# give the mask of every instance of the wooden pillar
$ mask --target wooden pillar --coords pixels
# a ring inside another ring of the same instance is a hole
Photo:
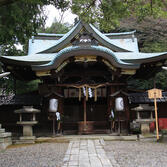
[[[126,118],[129,122],[130,118],[129,106],[128,108],[129,105],[128,104],[128,98],[126,97],[124,97],[125,105]]]
[[[128,133],[129,131],[129,124],[130,116],[130,112],[128,102],[128,97],[126,96],[124,97],[125,105],[125,109],[126,123],[126,127]]]
[[[109,120],[109,116],[111,113],[111,109],[113,108],[114,110],[115,106],[114,101],[114,97],[109,96],[114,93],[115,93],[115,86],[110,86],[109,85],[107,94],[108,96],[108,102],[107,115],[106,113],[107,117],[107,120]],[[110,123],[109,122],[108,127],[111,131],[112,133],[112,129],[113,123],[111,120]]]
[[[59,110],[60,114],[63,114],[64,113],[63,108],[63,100],[65,99],[61,98],[58,98],[58,112]],[[60,87],[57,87],[56,90],[56,92],[62,95],[64,94],[63,91],[64,90]]]
[[[60,98],[58,100],[58,111],[61,113],[59,114],[63,114],[63,100],[64,99]]]
[[[159,140],[159,133],[158,124],[158,120],[157,107],[156,97],[154,97],[154,102],[155,112],[156,126],[156,130],[157,140]]]
[[[109,98],[108,103],[108,117],[111,113],[111,108],[114,108],[115,107],[114,100],[115,98],[114,97],[110,97],[111,94],[115,93],[115,87],[113,86],[111,86],[109,87],[108,100]]]
[[[86,131],[86,125],[87,120],[86,116],[87,118],[86,111],[86,98],[85,96],[83,101],[84,109],[84,128]]]
[[[58,101],[59,101],[58,104],[59,102],[58,106],[58,110],[61,115],[60,114],[61,118],[64,113],[64,98],[59,98]],[[61,132],[59,133],[63,133],[63,128],[64,130],[63,126],[64,128],[64,124],[61,120],[61,124],[60,121],[57,126],[60,126],[56,128],[59,129],[60,129]],[[65,93],[63,91],[65,90],[61,87],[59,87],[58,89],[57,87],[57,92],[61,94],[62,95]]]

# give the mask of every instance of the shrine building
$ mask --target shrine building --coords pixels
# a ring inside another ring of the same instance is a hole
[[[3,110],[3,106],[9,107],[12,111],[7,114],[3,113],[3,120],[0,120],[5,126],[5,120],[7,125],[9,114],[12,121],[13,118],[13,123],[17,120],[17,116],[14,112],[15,107],[20,108],[24,105],[33,105],[42,111],[38,115],[37,113],[38,124],[36,125],[37,131],[50,132],[52,127],[52,124],[48,117],[50,113],[50,106],[52,98],[58,100],[58,110],[61,114],[63,118],[62,123],[62,128],[65,134],[85,134],[108,133],[110,128],[110,118],[111,114],[114,114],[115,124],[115,131],[117,131],[119,127],[118,122],[121,122],[121,131],[129,133],[130,122],[132,122],[135,118],[134,113],[131,109],[131,103],[135,101],[134,96],[130,96],[129,94],[127,81],[132,78],[140,79],[152,77],[159,71],[160,71],[163,65],[167,64],[167,52],[157,53],[142,53],[139,51],[137,38],[135,36],[135,31],[119,33],[102,33],[91,24],[84,23],[80,21],[66,34],[52,34],[38,33],[29,40],[28,55],[24,56],[1,56],[0,60],[5,71],[9,71],[17,80],[31,81],[37,79],[41,81],[38,87],[38,93],[31,95],[24,95],[24,102],[14,102],[12,106],[11,104],[2,105],[0,110]],[[18,94],[14,97],[17,98]]]

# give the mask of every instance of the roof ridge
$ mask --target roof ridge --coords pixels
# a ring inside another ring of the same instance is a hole
[[[119,36],[124,35],[135,35],[133,34],[137,31],[135,30],[127,32],[111,33],[103,33],[104,35],[108,36],[112,35],[110,36],[116,36],[121,35]]]

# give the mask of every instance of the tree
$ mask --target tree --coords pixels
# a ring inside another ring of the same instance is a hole
[[[142,20],[144,17],[149,16],[158,17],[167,16],[167,11],[166,13],[167,6],[167,2],[164,0],[73,0],[72,2],[72,6],[71,6],[73,13],[77,14],[80,18],[86,22],[95,22],[99,23],[100,27],[100,29],[106,32],[108,32],[115,28],[119,23],[119,19],[129,16],[137,17],[139,19],[137,20]]]
[[[16,46],[17,43],[24,44],[22,45],[26,48],[26,44],[31,36],[36,33],[39,28],[44,27],[45,21],[47,17],[44,10],[44,6],[47,5],[51,4],[53,5],[64,12],[68,9],[68,1],[58,0],[19,0],[15,1],[10,1],[10,3],[6,3],[0,4],[0,44],[1,54],[4,55],[25,55],[26,53],[26,49],[22,51],[17,49]],[[18,89],[18,93],[22,93],[29,90],[33,90],[37,89],[37,82],[39,81],[33,81],[29,83],[19,84],[23,82],[17,80],[17,85],[22,85],[18,87],[23,89]],[[1,88],[5,88],[6,92],[10,92],[14,89],[13,86],[13,81],[12,77],[9,77],[9,79],[2,80],[1,84]],[[25,84],[27,89],[23,88]]]
[[[129,31],[136,30],[135,36],[136,35],[137,36],[140,50],[142,52],[147,52],[145,53],[152,52],[166,52],[167,48],[167,40],[166,42],[167,36],[167,30],[166,26],[167,22],[167,19],[159,18],[156,19],[151,17],[147,17],[142,20],[143,21],[138,22],[137,18],[128,17],[128,18],[120,20],[120,25],[113,31],[118,32]],[[129,87],[135,89],[142,89],[146,90],[150,89],[154,87],[154,80],[156,83],[156,87],[165,90],[167,90],[167,71],[163,70],[161,70],[161,71],[151,78],[147,78],[146,80],[142,79],[137,79],[132,77],[128,82],[129,83]]]
[[[36,33],[38,29],[44,26],[47,15],[44,12],[44,6],[51,4],[64,12],[70,8],[71,8],[73,13],[77,14],[82,21],[94,23],[95,22],[99,23],[101,30],[107,31],[111,31],[115,26],[119,24],[120,18],[126,17],[130,15],[135,16],[140,20],[144,17],[150,15],[157,17],[163,16],[167,14],[166,10],[167,6],[167,2],[163,0],[72,0],[74,1],[66,0],[18,0],[20,1],[15,1],[6,5],[0,6],[0,45],[6,46],[7,45],[12,45],[18,42],[24,44],[29,37],[34,33]]]
[[[56,8],[61,9],[64,11],[68,9],[68,1],[60,0],[18,0],[8,4],[1,6],[0,7],[0,44],[1,48],[4,48],[3,51],[9,51],[9,48],[13,48],[10,50],[16,51],[16,48],[14,44],[20,43],[21,44],[25,44],[30,37],[37,32],[38,29],[44,26],[47,17],[46,15],[43,7],[50,4],[54,5]]]
[[[45,29],[40,29],[39,32],[46,33],[51,33],[60,34],[64,34],[68,32],[71,28],[71,25],[67,23],[63,23],[65,24],[58,22],[55,18],[55,20],[50,27],[49,27]]]

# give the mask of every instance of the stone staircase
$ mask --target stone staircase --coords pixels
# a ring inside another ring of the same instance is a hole
[[[9,132],[5,132],[5,129],[3,129],[1,123],[0,126],[0,150],[6,149],[6,147],[12,144],[11,133]]]

